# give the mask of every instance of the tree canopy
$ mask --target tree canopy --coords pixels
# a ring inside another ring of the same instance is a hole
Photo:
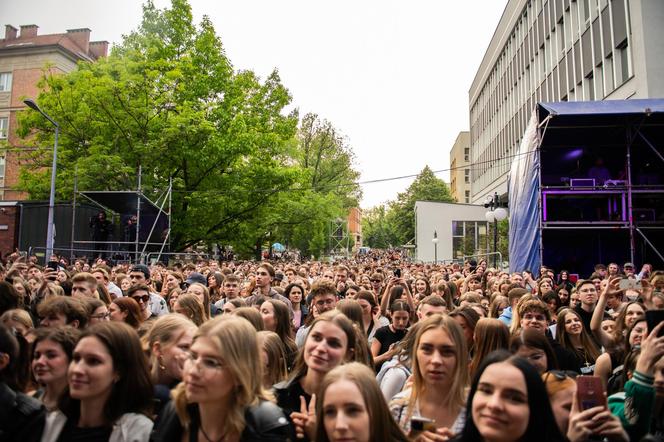
[[[383,248],[390,246],[401,246],[413,240],[415,236],[415,201],[455,202],[447,185],[442,179],[437,178],[429,166],[425,166],[410,186],[403,192],[398,194],[396,200],[391,201],[385,206],[380,206],[365,213],[363,220],[363,232],[365,239],[365,244],[371,247]]]
[[[173,213],[171,238],[174,251],[202,243],[232,244],[240,253],[249,253],[269,238],[299,245],[305,253],[319,254],[325,249],[325,238],[311,231],[344,214],[359,198],[351,149],[330,123],[311,113],[300,121],[297,110],[288,111],[292,98],[275,70],[263,80],[249,70],[234,70],[208,17],[195,26],[190,6],[186,0],[172,0],[171,8],[160,10],[150,0],[144,5],[141,25],[113,48],[110,55],[95,62],[80,62],[77,70],[63,75],[53,75],[45,68],[38,104],[61,125],[57,179],[58,199],[70,200],[76,172],[79,190],[135,190],[138,169],[142,169],[142,184],[147,193],[165,189],[172,178],[173,186]],[[39,114],[29,110],[21,115],[19,134],[25,137],[35,132],[34,143],[45,148],[26,152],[19,185],[33,198],[43,198],[48,194],[52,130]]]

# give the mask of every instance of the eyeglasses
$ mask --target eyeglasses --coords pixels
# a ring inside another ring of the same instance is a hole
[[[150,300],[149,295],[143,295],[141,296],[131,296],[133,297],[131,298],[140,303],[141,302],[146,303]]]
[[[333,305],[336,301],[335,299],[328,299],[326,300],[320,300],[315,303],[316,306],[318,307],[329,306]]]
[[[214,358],[201,356],[191,352],[188,352],[186,358],[186,362],[199,366],[199,362],[201,363],[200,367],[206,371],[216,371],[220,370],[224,368],[224,364],[219,360]]]
[[[371,279],[371,282],[378,283],[383,282],[379,279]]]
[[[93,319],[105,319],[109,317],[111,313],[107,312],[106,313],[93,315],[89,316]]]

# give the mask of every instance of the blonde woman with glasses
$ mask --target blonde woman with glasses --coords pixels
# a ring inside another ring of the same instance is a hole
[[[261,361],[256,330],[248,321],[237,316],[225,315],[209,321],[202,325],[195,337],[183,369],[183,381],[172,392],[173,399],[163,411],[152,441],[223,441],[227,442],[268,441],[287,441],[290,434],[289,424],[281,409],[272,403],[273,396],[263,387],[263,366],[255,361]]]

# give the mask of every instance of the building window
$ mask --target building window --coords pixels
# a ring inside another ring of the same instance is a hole
[[[0,92],[10,91],[11,89],[12,77],[12,73],[10,72],[8,73],[0,73]]]
[[[629,48],[627,40],[626,40],[619,46],[618,50],[620,57],[620,64],[621,84],[628,80],[630,76],[629,71]]]
[[[470,183],[470,169],[465,169],[464,172],[464,179],[465,183]]]
[[[466,204],[470,203],[470,192],[471,191],[467,190],[465,192],[465,202]]]
[[[0,117],[0,139],[7,139],[8,133],[8,118],[6,117]]]
[[[469,160],[470,152],[470,148],[464,148],[464,161],[468,162]]]
[[[484,253],[487,237],[487,223],[479,221],[452,221],[452,228],[453,246],[452,255],[454,259],[460,259],[464,256],[474,255]]]
[[[0,156],[0,183],[4,183],[5,173],[5,158],[4,156]]]

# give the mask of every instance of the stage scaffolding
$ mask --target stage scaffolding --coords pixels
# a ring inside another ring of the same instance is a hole
[[[121,256],[123,261],[127,261],[135,263],[144,263],[148,256],[156,256],[157,261],[161,259],[162,254],[170,253],[170,243],[172,204],[172,178],[167,188],[160,193],[154,201],[144,193],[141,180],[141,170],[139,166],[137,189],[133,190],[103,191],[82,191],[77,188],[77,179],[74,185],[74,200],[72,206],[72,219],[76,219],[77,202],[81,199],[103,210],[113,221],[114,230],[121,226],[122,240],[113,239],[105,241],[97,241],[93,239],[83,239],[77,238],[73,222],[72,227],[70,248],[73,254],[78,251],[92,252],[96,257],[100,254],[111,256]],[[128,220],[135,218],[135,235],[131,235],[133,228],[129,226]],[[95,244],[102,244],[104,249],[95,249]]]

